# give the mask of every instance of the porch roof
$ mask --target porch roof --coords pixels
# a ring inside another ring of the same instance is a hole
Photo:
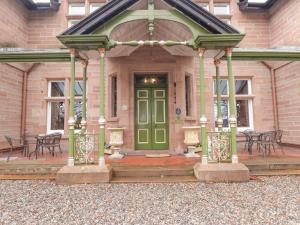
[[[1,49],[0,50],[0,62],[66,62],[71,60],[70,53],[68,49],[35,49],[13,48],[3,48]]]
[[[234,48],[232,54],[232,59],[234,60],[247,61],[300,61],[300,47],[282,47],[278,48]],[[226,56],[224,56],[220,59],[226,60]]]

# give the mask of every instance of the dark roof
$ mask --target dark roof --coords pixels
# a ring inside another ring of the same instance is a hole
[[[240,32],[218,18],[190,0],[163,0],[169,5],[175,8],[182,13],[210,32],[214,34],[239,34]],[[75,25],[65,31],[60,35],[77,35],[90,34],[92,33],[103,24],[122,12],[127,9],[140,0],[112,0],[96,11]]]
[[[36,3],[32,0],[21,0],[22,3],[30,10],[50,10],[48,9],[58,10],[60,5],[60,0],[51,0],[48,2],[40,3]]]
[[[265,10],[270,8],[274,5],[277,0],[268,0],[265,2],[248,2],[248,0],[239,0],[238,4],[240,9],[241,10],[246,11],[253,10],[251,11],[260,10]]]

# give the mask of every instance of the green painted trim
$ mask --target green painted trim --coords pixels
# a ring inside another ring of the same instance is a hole
[[[232,155],[237,155],[237,112],[236,108],[235,89],[235,82],[232,70],[232,58],[230,54],[228,54],[227,59],[228,79],[229,99],[229,109],[230,113],[229,117],[229,121],[231,133],[231,151]],[[230,121],[233,120],[235,121]]]
[[[70,99],[69,116],[70,122],[74,121],[75,107],[75,69],[76,65],[75,55],[71,54],[71,71],[70,88]],[[69,144],[68,153],[70,158],[74,158],[75,148],[75,146],[74,125],[69,124]]]
[[[199,55],[199,79],[200,83],[199,88],[200,88],[199,92],[200,96],[200,105],[199,103],[200,109],[199,107],[200,115],[201,135],[202,153],[204,157],[208,157],[208,146],[207,135],[207,131],[206,124],[207,126],[206,107],[206,93],[205,89],[206,85],[205,78],[205,73],[204,64],[205,66],[204,59],[204,50],[202,54],[201,52]],[[206,121],[201,121],[204,120]]]
[[[209,34],[205,35],[200,35],[196,38],[195,43],[197,47],[202,48],[211,49],[215,49],[233,47],[235,46],[244,38],[245,34]]]
[[[109,49],[109,40],[108,36],[104,35],[98,35],[94,34],[90,35],[91,34],[87,35],[62,35],[57,37],[66,47],[71,48],[82,49],[93,50],[101,48]]]
[[[242,60],[249,61],[300,61],[300,50],[292,50],[294,49],[289,50],[285,50],[267,49],[234,49],[232,55],[232,60],[239,60],[244,61]],[[223,56],[221,60],[227,60],[227,56]]]
[[[217,120],[221,120],[222,120],[222,116],[221,101],[222,101],[221,96],[221,88],[220,81],[221,83],[220,74],[220,67],[218,62],[215,66],[216,66],[216,82],[217,98]],[[222,131],[222,126],[218,124],[218,121],[217,122],[218,130],[221,131]]]
[[[0,62],[70,62],[71,60],[70,54],[68,50],[61,52],[51,52],[51,50],[46,50],[41,52],[35,51],[30,52],[28,51],[12,52],[6,51],[8,52],[0,52]],[[79,56],[74,59],[79,59]]]
[[[94,32],[94,34],[107,36],[110,37],[113,30],[118,26],[125,23],[138,20],[143,20],[148,21],[149,18],[148,14],[148,10],[137,10],[133,11],[127,10],[122,13],[105,24],[99,28]],[[157,20],[167,20],[177,22],[182,24],[188,27],[191,31],[194,39],[200,34],[209,34],[209,32],[205,29],[197,24],[193,21],[182,14],[176,10],[154,10],[153,15],[154,13],[154,21]]]
[[[102,57],[100,52],[100,63],[99,67],[100,67],[99,87],[99,132],[99,157],[104,157],[105,143],[105,63],[104,52]]]
[[[87,65],[84,65],[83,68],[83,88],[82,105],[82,118],[85,122],[87,119],[86,113],[87,109]],[[85,133],[86,129],[85,130],[84,128],[83,133]]]

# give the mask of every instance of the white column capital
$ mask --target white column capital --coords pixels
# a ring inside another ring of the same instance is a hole
[[[220,59],[216,59],[215,58],[214,63],[216,67],[220,65],[221,64],[221,60]]]
[[[199,57],[203,57],[205,52],[205,48],[200,48],[198,49]]]
[[[99,48],[98,51],[100,55],[101,58],[104,58],[105,56],[106,51],[105,48]]]
[[[227,47],[226,52],[227,57],[232,57],[232,53],[233,49],[232,48],[228,48]]]

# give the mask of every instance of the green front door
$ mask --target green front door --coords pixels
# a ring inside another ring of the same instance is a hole
[[[135,145],[137,150],[167,150],[169,146],[168,141],[168,126],[167,93],[167,88],[164,87],[160,88],[141,88],[137,87],[135,90],[135,107]]]

